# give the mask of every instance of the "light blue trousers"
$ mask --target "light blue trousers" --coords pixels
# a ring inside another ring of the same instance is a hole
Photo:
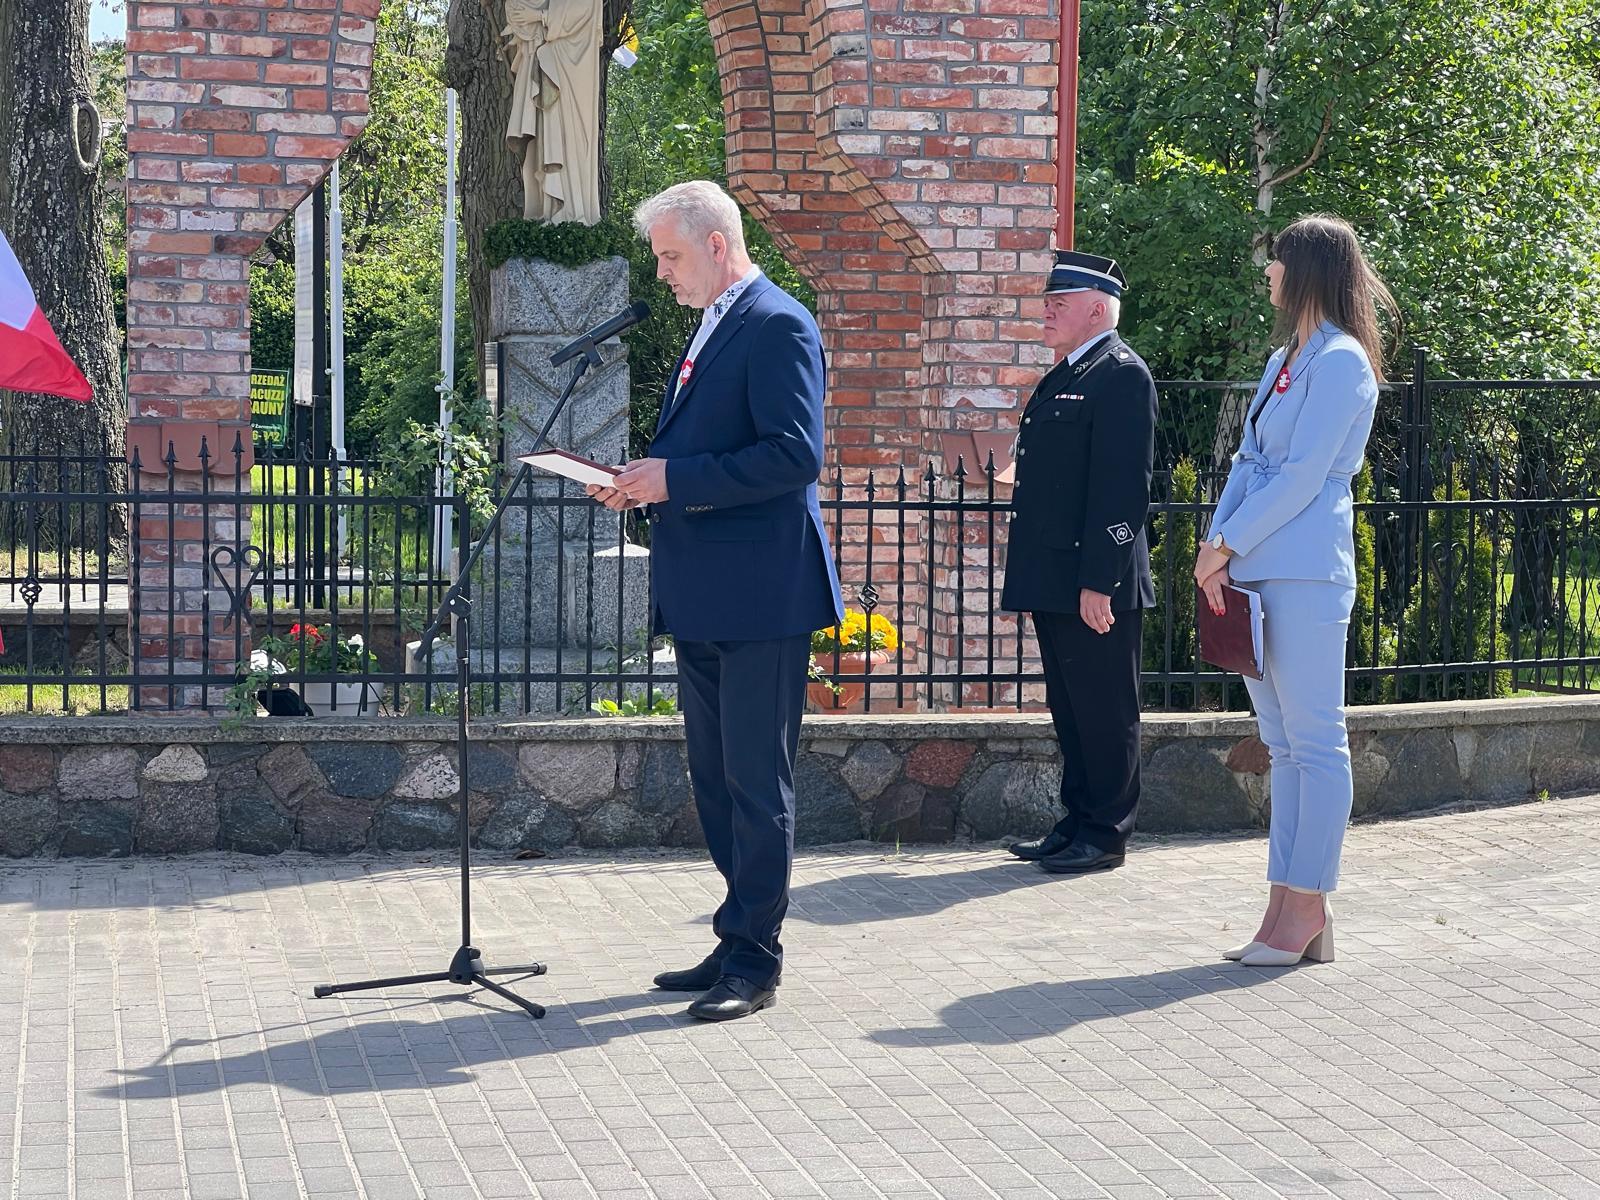
[[[1323,581],[1269,580],[1239,583],[1261,594],[1264,617],[1264,680],[1245,680],[1257,716],[1260,737],[1269,750],[1271,802],[1268,881],[1304,891],[1329,892],[1337,886],[1342,846],[1353,803],[1353,780],[1343,704],[1346,639],[1355,590],[1345,585]]]

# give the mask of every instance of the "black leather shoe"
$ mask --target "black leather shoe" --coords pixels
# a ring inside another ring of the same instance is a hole
[[[1114,869],[1123,865],[1125,854],[1120,851],[1112,852],[1075,840],[1069,847],[1054,855],[1039,859],[1037,865],[1047,873],[1075,874]]]
[[[687,1011],[690,1016],[706,1021],[721,1021],[745,1017],[775,1004],[776,988],[763,988],[743,976],[724,975],[715,985],[690,1006]]]
[[[1011,854],[1025,861],[1036,861],[1059,853],[1067,849],[1072,843],[1072,836],[1059,830],[1053,830],[1044,837],[1033,841],[1015,843],[1008,847]]]
[[[663,990],[703,992],[716,985],[723,975],[721,961],[713,956],[709,956],[691,969],[663,972],[655,976],[653,982],[656,988]]]

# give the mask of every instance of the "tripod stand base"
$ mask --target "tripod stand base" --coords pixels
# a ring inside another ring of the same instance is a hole
[[[463,946],[458,949],[447,971],[315,986],[312,994],[320,999],[341,993],[429,983],[449,982],[462,986],[479,986],[519,1006],[536,1019],[545,1016],[545,1007],[521,997],[489,979],[489,975],[525,974],[544,975],[547,967],[539,963],[489,969],[484,968],[480,951],[469,946]]]

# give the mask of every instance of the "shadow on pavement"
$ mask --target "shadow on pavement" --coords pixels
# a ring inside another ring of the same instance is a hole
[[[924,1047],[940,1044],[1005,1045],[1059,1035],[1081,1024],[1146,1012],[1202,997],[1244,989],[1283,978],[1283,971],[1244,967],[1220,961],[1147,974],[1020,985],[990,993],[980,993],[954,1001],[939,1012],[940,1025],[881,1030],[868,1035],[878,1045],[897,1047]]]
[[[207,1039],[182,1039],[150,1066],[122,1071],[123,1084],[95,1089],[100,1097],[141,1101],[208,1094],[239,1086],[267,1084],[312,1096],[396,1092],[455,1086],[477,1082],[475,1071],[549,1053],[603,1044],[618,1038],[683,1026],[689,1019],[682,1014],[692,996],[652,991],[567,1004],[538,995],[537,982],[510,980],[507,986],[550,1005],[545,1019],[535,1021],[482,990],[417,999],[370,1014],[336,1012],[339,997],[313,1002],[336,1010],[298,1023]],[[181,1051],[239,1041],[249,1043],[245,1049],[200,1061],[171,1061]],[[395,1009],[437,1008],[439,1018],[391,1019]],[[301,1030],[302,1037],[273,1043],[270,1034]],[[310,1033],[310,1026],[333,1025],[324,1032]],[[401,1000],[410,993],[397,991],[387,994]]]

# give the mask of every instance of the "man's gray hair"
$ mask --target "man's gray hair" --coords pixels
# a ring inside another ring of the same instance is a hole
[[[741,252],[745,250],[741,212],[735,200],[717,184],[707,181],[689,181],[668,188],[642,202],[634,212],[634,226],[640,236],[648,241],[653,227],[665,220],[673,220],[683,234],[694,241],[702,241],[714,232],[722,233],[730,248]]]

